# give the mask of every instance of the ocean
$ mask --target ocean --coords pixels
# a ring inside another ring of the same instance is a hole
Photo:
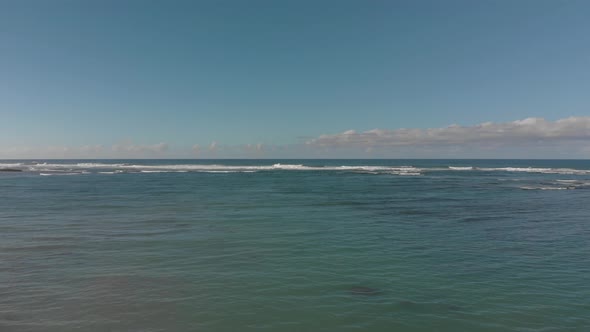
[[[20,160],[0,160],[0,331],[466,331],[590,331],[590,160]]]

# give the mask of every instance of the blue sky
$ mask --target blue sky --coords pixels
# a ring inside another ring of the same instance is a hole
[[[262,158],[285,157],[479,157],[590,158],[590,26],[588,1],[496,0],[466,1],[306,1],[127,1],[1,0],[0,13],[0,158],[97,157],[243,157]],[[415,139],[439,133],[452,124],[468,130],[442,133],[454,139]],[[498,132],[511,131],[501,137],[476,129],[491,121]],[[400,132],[400,128],[413,129],[411,134]],[[380,139],[366,139],[371,132]],[[532,117],[540,121],[521,122]]]

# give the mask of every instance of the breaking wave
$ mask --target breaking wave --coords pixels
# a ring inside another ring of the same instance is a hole
[[[41,175],[58,173],[77,174],[95,173],[100,174],[143,173],[190,172],[223,173],[242,173],[283,171],[350,172],[370,174],[384,174],[408,176],[417,176],[427,174],[434,174],[438,172],[461,172],[465,171],[474,172],[519,173],[555,174],[564,175],[590,175],[590,169],[561,168],[523,167],[480,167],[472,166],[418,167],[407,165],[392,166],[370,165],[313,165],[276,163],[256,165],[200,164],[149,164],[90,162],[70,163],[64,162],[60,163],[48,161],[49,162],[20,162],[0,163],[0,170],[13,171],[32,172]]]

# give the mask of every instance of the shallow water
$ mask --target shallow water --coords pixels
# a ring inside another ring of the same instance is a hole
[[[49,161],[0,161],[0,168],[20,169],[22,172],[0,172],[0,331],[329,331],[352,330],[393,331],[590,331],[590,161],[447,160],[235,160],[201,161],[189,160]]]

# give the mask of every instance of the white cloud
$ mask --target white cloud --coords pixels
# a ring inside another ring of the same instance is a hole
[[[155,144],[136,144],[129,140],[120,142],[111,146],[95,145],[71,146],[0,146],[0,159],[86,159],[169,158],[365,158],[590,158],[590,117],[570,117],[551,122],[541,118],[530,118],[503,123],[487,122],[471,126],[452,125],[441,128],[420,129],[414,128],[386,129],[374,129],[363,132],[348,130],[338,134],[324,135],[307,140],[304,144],[242,144],[228,145],[212,141],[208,144],[199,144],[173,147],[163,142]]]
[[[117,153],[143,154],[149,154],[151,153],[156,154],[164,152],[168,150],[169,148],[168,144],[162,142],[157,144],[149,145],[138,145],[128,142],[116,144],[112,146],[112,150]]]
[[[359,133],[353,130],[349,130],[338,134],[330,135],[323,135],[307,141],[307,145],[319,147],[359,147],[363,148],[384,147],[459,145],[469,145],[473,144],[482,145],[490,144],[495,145],[538,143],[549,143],[560,141],[590,140],[590,117],[570,117],[552,122],[541,118],[529,118],[506,123],[496,123],[488,122],[473,126],[464,126],[452,125],[444,128],[412,129],[403,128],[399,129],[375,129]]]

